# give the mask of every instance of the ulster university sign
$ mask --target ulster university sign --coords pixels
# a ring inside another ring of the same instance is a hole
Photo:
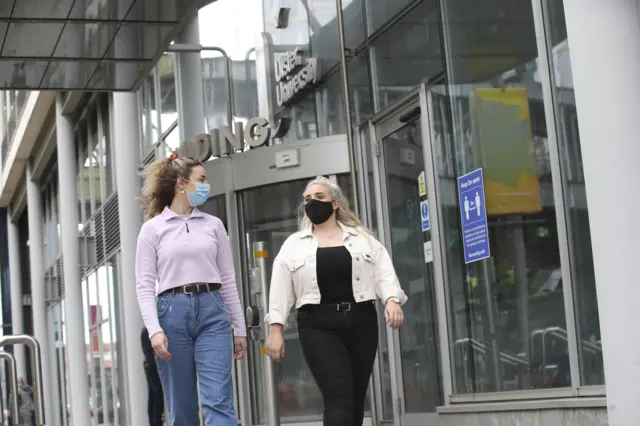
[[[204,163],[212,157],[219,157],[232,154],[244,149],[245,144],[252,148],[263,146],[269,141],[271,131],[269,123],[266,119],[258,117],[248,120],[245,126],[241,123],[235,123],[233,130],[226,126],[213,130],[208,134],[200,134],[193,139],[182,143],[178,150],[179,156],[191,156],[199,158]]]
[[[278,106],[286,105],[296,100],[297,96],[306,92],[314,86],[318,81],[321,75],[320,62],[318,58],[311,58],[303,59],[301,49],[296,49],[278,57],[275,61],[276,99]]]

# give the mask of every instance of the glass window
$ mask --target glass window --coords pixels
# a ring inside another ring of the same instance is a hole
[[[296,2],[286,2],[287,4],[281,0],[263,0],[264,30],[270,34],[272,38],[275,52],[283,52],[294,47],[299,47],[308,50],[310,34],[306,1]],[[288,14],[287,25],[282,28],[277,28],[279,13],[281,9],[288,9]]]
[[[215,216],[219,218],[222,222],[225,228],[228,229],[227,226],[226,198],[224,194],[222,194],[209,198],[203,205],[200,210],[204,212]]]
[[[157,68],[154,68],[151,73],[147,76],[138,93],[141,116],[141,131],[142,135],[141,142],[141,158],[143,158],[159,138],[158,108],[156,96],[155,84],[156,80],[155,77]]]
[[[578,330],[580,365],[582,383],[586,385],[603,385],[605,379],[604,375],[598,306],[597,302],[586,194],[575,100],[564,10],[563,0],[551,1],[545,0],[545,14],[547,18],[548,45],[551,52],[552,79],[554,94],[554,102],[565,199],[565,211],[567,216],[571,257],[572,279],[574,287],[576,314]]]
[[[367,25],[369,34],[379,30],[381,26],[389,21],[401,11],[409,5],[416,2],[416,0],[395,0],[391,1],[387,0],[365,0],[367,17]]]
[[[89,169],[89,182],[88,192],[91,202],[91,215],[95,214],[98,209],[100,209],[104,200],[103,197],[101,177],[101,155],[99,135],[97,125],[97,118],[94,110],[93,112],[88,114],[87,122],[88,140],[88,156],[85,162],[85,167]]]
[[[99,141],[100,161],[103,168],[103,178],[104,182],[105,198],[112,194],[115,188],[115,169],[113,161],[113,146],[111,136],[109,114],[109,96],[102,96],[99,101],[99,107],[97,111],[99,121],[99,133],[98,131]]]
[[[80,224],[85,222],[91,214],[91,210],[89,188],[90,177],[89,168],[87,161],[87,145],[86,128],[82,126],[79,126],[76,135],[76,143],[78,164],[76,188],[78,203],[78,216]]]
[[[103,330],[105,334],[103,338],[105,342],[105,355],[109,360],[106,373],[107,389],[108,394],[107,399],[110,410],[109,417],[110,421],[116,425],[121,424],[123,420],[119,415],[119,411],[118,388],[119,380],[117,349],[118,343],[115,294],[118,290],[117,285],[116,256],[107,261],[106,267],[107,293],[105,296],[109,302],[108,307],[109,322]]]
[[[309,27],[311,31],[311,49],[313,56],[321,58],[324,69],[327,70],[340,61],[340,55],[336,0],[308,0],[309,16]],[[343,19],[345,39],[345,47],[353,50],[357,46],[364,41],[364,24],[362,4],[362,0],[343,0]]]
[[[436,117],[436,132],[446,136],[447,144],[436,144],[438,164],[452,164],[453,176],[439,171],[444,236],[454,236],[446,246],[449,299],[450,332],[452,336],[454,391],[458,393],[494,392],[571,386],[563,290],[547,131],[537,65],[538,56],[531,3],[526,0],[481,3],[471,0],[444,1],[450,70],[450,107],[454,126],[448,127],[446,117]],[[479,168],[483,169],[485,200],[475,204],[487,210],[490,257],[466,264],[463,250],[460,205],[457,199],[443,194],[457,194],[457,178]],[[442,114],[442,109],[432,107],[434,115]]]
[[[67,426],[70,414],[69,410],[68,387],[66,364],[67,366],[65,324],[64,300],[52,307],[52,313],[54,325],[54,336],[56,352],[56,371],[58,378],[57,382],[58,386],[57,392],[60,396],[61,412],[61,418],[60,425]]]
[[[377,100],[377,110],[381,109],[412,89],[422,81],[431,79],[441,74],[444,69],[441,30],[438,4],[438,0],[427,0],[421,2],[371,44],[371,54],[374,78],[374,89]],[[380,8],[385,9],[382,5],[401,4],[402,0],[380,2]],[[397,6],[385,6],[393,9]]]
[[[178,119],[176,90],[175,69],[175,54],[165,54],[160,59],[157,65],[160,90],[160,134],[168,130],[171,125]],[[179,132],[171,133],[176,137],[171,137],[166,140],[168,150],[173,151],[179,147]]]

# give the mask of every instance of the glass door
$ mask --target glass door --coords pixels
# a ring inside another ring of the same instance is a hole
[[[429,426],[437,424],[436,407],[443,405],[442,375],[440,367],[438,323],[436,304],[436,282],[434,270],[434,254],[439,247],[432,235],[433,222],[430,213],[431,201],[428,195],[423,143],[423,131],[419,97],[416,93],[411,95],[403,102],[392,108],[391,112],[372,126],[374,134],[372,138],[377,158],[374,162],[377,169],[376,183],[379,209],[378,215],[384,242],[392,257],[399,280],[409,299],[404,307],[405,323],[398,331],[388,330],[388,342],[392,352],[389,357],[395,411],[394,418],[396,424]]]
[[[308,178],[300,179],[248,189],[239,193],[240,211],[243,239],[243,271],[246,283],[250,282],[248,274],[253,263],[251,246],[254,242],[265,241],[268,250],[267,265],[267,274],[270,278],[273,260],[287,238],[298,230],[298,221],[301,213],[302,195],[307,183],[313,176]],[[276,365],[277,395],[279,403],[279,412],[282,423],[295,424],[316,423],[322,420],[323,403],[321,394],[304,359],[300,345],[294,310],[288,318],[288,325],[285,337],[286,354],[284,360]],[[261,368],[259,345],[249,343],[249,359],[252,415],[254,424],[265,424],[264,379]],[[329,176],[334,177],[350,199],[353,200],[353,192],[350,187],[348,175]],[[245,306],[256,305],[250,300],[245,300]]]

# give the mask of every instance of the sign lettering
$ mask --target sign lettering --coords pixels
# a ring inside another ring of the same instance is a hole
[[[193,139],[182,143],[177,151],[180,156],[190,156],[198,158],[201,162],[206,162],[212,157],[220,157],[244,150],[245,144],[252,148],[260,147],[268,143],[271,131],[269,123],[266,119],[259,117],[249,119],[244,127],[241,123],[235,123],[233,130],[226,126],[213,130],[208,134],[199,134]]]
[[[276,98],[278,106],[286,105],[296,100],[297,96],[304,93],[315,85],[318,81],[321,75],[320,62],[318,58],[311,58],[303,59],[301,49],[296,49],[281,56],[275,60]]]

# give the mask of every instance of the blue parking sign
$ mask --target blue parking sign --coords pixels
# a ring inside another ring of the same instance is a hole
[[[490,251],[488,225],[485,202],[485,197],[482,168],[474,171],[458,178],[458,184],[459,202],[462,227],[462,234],[465,262],[467,264],[490,257]]]
[[[421,217],[422,229],[423,232],[430,230],[430,217],[429,212],[428,201],[422,201],[420,204]]]

